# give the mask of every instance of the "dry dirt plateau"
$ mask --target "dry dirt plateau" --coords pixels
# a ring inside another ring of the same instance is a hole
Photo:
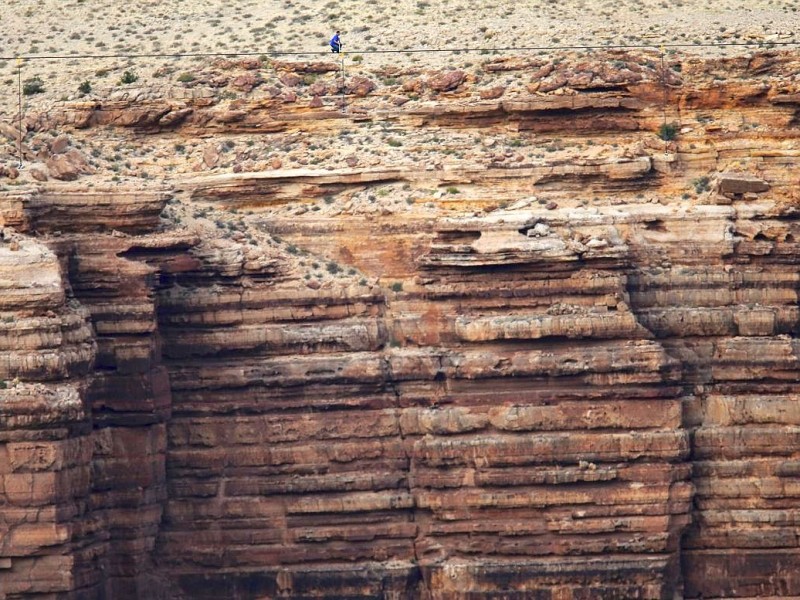
[[[344,79],[339,58],[247,56],[133,66],[110,60],[104,75],[41,77],[41,94],[29,90],[22,119],[7,102],[0,131],[0,600],[360,598],[599,600],[800,597],[800,168],[800,54],[792,48],[761,48],[715,57],[682,51],[634,50],[477,53],[416,61],[346,54]],[[430,5],[418,1],[409,13],[421,22]]]

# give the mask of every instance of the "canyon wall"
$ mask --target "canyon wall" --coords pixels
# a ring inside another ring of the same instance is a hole
[[[800,102],[793,55],[766,52],[751,58],[687,61],[661,72],[649,57],[616,56],[621,65],[558,60],[536,76],[529,98],[478,100],[465,96],[463,80],[425,104],[400,105],[350,89],[367,103],[342,112],[283,100],[240,102],[233,117],[202,97],[81,104],[39,117],[31,127],[122,131],[131,136],[293,132],[311,136],[335,135],[344,124],[391,122],[394,133],[437,130],[445,147],[451,131],[490,136],[484,164],[453,160],[406,166],[364,165],[333,170],[283,169],[183,177],[173,185],[101,186],[51,182],[0,191],[0,598],[539,598],[544,599],[800,597],[797,495],[800,470],[800,412],[797,407],[798,295],[797,113]],[[510,133],[534,146],[559,146],[534,158],[495,143]],[[542,65],[510,59],[487,64],[487,74],[529,73]],[[677,124],[677,140],[661,140],[654,134],[666,119]],[[414,197],[382,208],[381,190]]]

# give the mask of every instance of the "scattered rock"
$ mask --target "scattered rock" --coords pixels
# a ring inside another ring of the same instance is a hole
[[[542,93],[548,93],[564,87],[567,83],[567,78],[564,74],[558,73],[556,75],[547,78],[539,82],[538,91]]]
[[[312,84],[308,87],[308,93],[313,96],[321,96],[329,94],[328,86],[325,82],[321,81],[317,81]]]
[[[269,163],[271,168],[276,170],[281,168],[282,166],[282,162],[280,158],[275,157],[271,159],[270,163]]]
[[[427,87],[432,90],[441,92],[454,90],[460,86],[466,79],[466,75],[464,71],[460,70],[453,70],[431,76],[427,81]]]
[[[280,61],[273,61],[272,65],[276,71],[284,71],[292,73],[320,73],[335,72],[340,70],[340,65],[334,62],[302,62]]]
[[[309,107],[312,108],[318,108],[322,107],[324,103],[323,102],[321,97],[319,96],[314,96],[309,103]]]
[[[422,93],[425,89],[425,83],[422,79],[418,78],[413,78],[405,81],[402,86],[403,91],[418,94]]]
[[[70,144],[70,141],[68,136],[64,134],[61,134],[52,141],[50,145],[50,149],[51,153],[56,154],[60,154],[65,153]]]
[[[576,89],[584,89],[590,87],[594,78],[594,74],[591,72],[578,72],[580,73],[575,73],[569,76],[567,82],[570,87]]]
[[[544,223],[540,222],[533,227],[527,231],[527,237],[542,237],[546,236],[550,234],[551,230],[550,226]]]
[[[376,89],[376,84],[369,78],[361,76],[353,76],[347,82],[346,87],[347,93],[354,95],[357,97],[364,97]]]
[[[72,181],[77,179],[80,174],[88,173],[92,170],[89,166],[87,159],[81,152],[73,148],[62,154],[58,154],[47,160],[45,164],[50,176],[56,179],[64,181]]]
[[[349,156],[345,158],[345,162],[348,166],[349,167],[354,167],[358,165],[358,160],[356,156],[352,155]]]
[[[596,238],[591,238],[586,244],[587,248],[593,249],[597,249],[606,247],[610,244],[607,240]]]
[[[37,181],[44,182],[48,180],[48,173],[47,168],[44,164],[40,163],[35,163],[30,166],[28,170],[32,178]]]
[[[0,177],[7,177],[10,179],[15,179],[19,176],[19,172],[17,168],[13,166],[0,166]]]
[[[257,58],[245,58],[237,61],[236,65],[240,68],[246,70],[259,70],[262,66],[262,62]]]
[[[544,207],[548,210],[553,210],[557,208],[558,208],[558,204],[554,201],[549,201]]]
[[[247,74],[240,75],[234,78],[229,85],[236,90],[244,92],[249,92],[262,83],[264,82],[259,73],[245,73]]]
[[[553,71],[555,67],[552,63],[548,63],[539,67],[538,69],[531,74],[531,79],[535,82],[549,76]]]
[[[303,81],[302,77],[294,73],[285,73],[279,76],[279,81],[284,85],[288,87],[294,87],[299,85]]]
[[[230,80],[230,78],[223,75],[216,75],[209,78],[205,83],[211,87],[216,88],[221,88],[227,86]],[[191,87],[201,82],[200,80],[196,80],[191,82],[187,82],[183,84],[189,87]]]
[[[220,160],[220,156],[219,149],[214,145],[207,145],[203,152],[203,162],[206,167],[213,168],[218,164]]]
[[[526,207],[530,204],[532,200],[528,198],[523,198],[513,203],[507,207],[507,210],[511,211],[515,210],[519,210]]]
[[[499,85],[484,89],[479,92],[480,99],[496,99],[502,97],[506,90],[505,86],[500,85]]]

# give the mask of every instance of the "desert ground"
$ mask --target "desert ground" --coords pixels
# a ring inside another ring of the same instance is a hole
[[[415,49],[468,49],[446,54],[371,54],[364,56],[364,64],[415,63],[437,66],[463,63],[513,47],[636,45],[681,45],[681,51],[692,51],[692,46],[720,42],[752,43],[753,47],[733,47],[727,51],[745,52],[757,46],[793,41],[800,22],[800,0],[636,0],[550,0],[471,2],[464,0],[407,0],[368,2],[361,0],[298,1],[142,0],[103,2],[99,0],[6,0],[0,20],[0,43],[3,114],[15,114],[17,56],[50,56],[75,57],[57,61],[33,60],[23,62],[23,78],[41,77],[46,94],[33,102],[74,96],[80,83],[88,80],[95,89],[118,84],[114,76],[129,69],[137,74],[140,83],[157,82],[160,67],[180,65],[180,71],[200,66],[210,58],[185,59],[148,57],[103,59],[78,57],[85,55],[192,54],[235,52],[272,55],[280,52],[327,54],[327,41],[334,30],[341,29],[345,50],[352,54],[382,50]],[[710,55],[718,50],[700,47],[693,50]]]
[[[647,55],[643,62],[657,62],[663,48],[673,63],[693,54],[709,55],[750,53],[772,47],[790,48],[800,24],[800,0],[715,1],[681,0],[602,1],[554,0],[471,2],[465,0],[309,1],[135,0],[109,3],[98,0],[7,0],[0,21],[0,122],[18,130],[18,82],[39,88],[22,96],[27,142],[33,152],[49,147],[62,132],[58,126],[41,126],[42,118],[57,116],[70,103],[134,97],[144,100],[207,92],[220,104],[273,97],[288,90],[303,107],[315,94],[312,84],[335,87],[339,72],[305,75],[292,89],[272,61],[333,61],[326,43],[333,31],[341,29],[345,52],[343,59],[348,78],[365,77],[378,87],[368,98],[353,99],[352,110],[372,111],[392,108],[398,102],[424,103],[432,98],[407,90],[408,80],[429,72],[462,69],[473,84],[463,102],[478,100],[478,90],[496,85],[508,99],[532,94],[528,75],[520,71],[490,77],[483,69],[487,61],[520,57],[552,62],[558,54],[579,53],[603,61],[603,46],[649,46],[632,51]],[[343,122],[340,129],[313,136],[294,133],[183,139],[93,129],[86,136],[72,130],[70,143],[87,157],[91,181],[169,180],[203,171],[228,172],[288,168],[335,169],[349,166],[422,165],[456,161],[477,165],[500,149],[519,153],[522,161],[571,153],[570,142],[503,134],[483,137],[455,131],[448,132],[444,145],[437,131],[400,131],[379,119],[377,123]],[[257,87],[243,91],[217,86],[212,82],[233,69],[235,60],[260,60]],[[583,156],[626,154],[626,140],[615,139],[613,146],[581,141]],[[12,164],[18,148],[6,129],[6,146],[0,149],[0,162]],[[403,207],[408,195],[390,193],[386,201]],[[336,93],[324,93],[324,107],[335,108]],[[23,172],[15,185],[30,181],[31,172]],[[706,45],[717,43],[734,44],[719,48]],[[371,202],[373,210],[386,202]]]

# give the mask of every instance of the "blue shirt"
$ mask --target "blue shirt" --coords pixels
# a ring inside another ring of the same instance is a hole
[[[335,34],[331,39],[330,41],[330,45],[333,46],[338,46],[341,44],[339,36],[339,34]]]

